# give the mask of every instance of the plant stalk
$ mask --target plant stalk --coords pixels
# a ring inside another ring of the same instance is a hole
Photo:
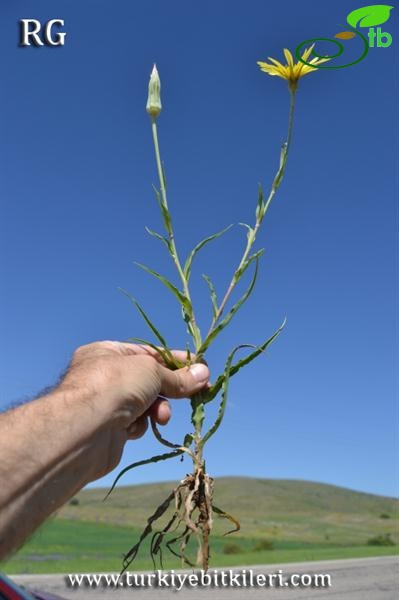
[[[252,230],[248,236],[247,244],[240,262],[233,275],[232,279],[211,323],[207,337],[213,332],[238,281],[236,275],[244,265],[255,242],[257,235],[265,214],[275,194],[281,183],[286,167],[289,149],[291,144],[295,104],[295,90],[290,90],[290,106],[289,113],[287,137],[282,157],[282,161],[275,177],[273,181],[269,195],[265,203],[263,211],[257,216],[255,224]]]
[[[165,179],[160,154],[156,118],[151,118],[152,130],[156,161],[161,194],[162,203],[169,214],[170,220],[170,226],[166,227],[168,235],[172,256],[183,286],[184,294],[192,307],[191,298],[188,283],[183,271],[176,247],[171,219],[168,207],[167,198]],[[196,351],[200,348],[202,343],[201,336],[195,317],[193,310],[190,319],[192,334]]]

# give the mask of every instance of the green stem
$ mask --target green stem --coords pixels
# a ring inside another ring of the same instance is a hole
[[[152,131],[158,175],[160,185],[161,197],[163,205],[169,213],[165,181],[160,154],[158,136],[157,131],[156,118],[152,118]],[[170,214],[169,212],[170,223],[170,225],[167,230],[172,256],[183,286],[184,293],[192,308],[192,303],[187,280],[184,274],[179,258],[176,247]],[[192,315],[190,319],[191,327],[196,351],[200,348],[202,343],[200,331],[196,324],[196,320],[192,309]]]
[[[266,212],[275,194],[281,183],[285,170],[292,137],[294,113],[295,107],[295,90],[290,90],[290,104],[288,126],[287,136],[286,140],[284,153],[276,175],[273,181],[271,189],[262,212],[257,218],[252,232],[248,237],[247,244],[240,262],[234,274],[223,299],[212,321],[207,337],[210,335],[216,326],[233,291],[237,283],[236,273],[243,267],[255,242],[257,234]]]
[[[285,150],[282,162],[279,167],[277,174],[272,184],[272,187],[267,200],[265,204],[264,214],[265,214],[274,196],[280,185],[284,175],[286,167],[288,156],[289,149],[291,144],[293,127],[293,123],[295,106],[295,90],[290,89],[290,104],[288,125],[287,138],[286,143]]]
[[[194,424],[195,430],[193,438],[194,438],[194,456],[193,460],[194,468],[197,469],[203,468],[203,458],[202,454],[203,446],[201,442],[202,427],[204,420],[204,400],[200,391],[191,398],[192,416],[192,423]]]
[[[289,120],[287,138],[287,152],[288,154],[288,149],[291,143],[293,127],[293,122],[295,106],[295,90],[291,91],[290,92],[290,105]]]

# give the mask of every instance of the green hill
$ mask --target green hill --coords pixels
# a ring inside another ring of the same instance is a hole
[[[215,481],[215,504],[234,516],[241,524],[240,536],[271,538],[278,540],[318,543],[327,541],[340,544],[363,544],[374,535],[389,533],[399,542],[399,500],[355,491],[331,485],[303,481],[258,479],[241,477],[223,477]],[[161,483],[118,487],[104,503],[103,498],[108,490],[100,488],[82,490],[76,497],[77,505],[68,505],[59,512],[58,518],[79,520],[142,527],[150,515],[169,493],[176,483]],[[226,529],[226,520],[215,518],[215,534],[222,534]]]
[[[226,566],[264,564],[398,554],[399,545],[377,546],[368,544],[369,539],[376,538],[383,542],[388,534],[395,544],[399,544],[399,500],[354,491],[330,485],[301,481],[256,479],[239,477],[225,477],[216,480],[215,504],[236,517],[241,522],[241,531],[225,538],[226,521],[216,517],[211,542],[211,566]],[[117,488],[105,503],[103,499],[108,489],[84,489],[52,519],[47,522],[3,568],[8,573],[95,572],[118,571],[121,567],[121,558],[138,539],[147,519],[170,492],[177,483],[158,483]],[[152,569],[152,564],[149,552],[149,535],[131,569]],[[164,568],[177,568],[181,566],[179,559],[164,552]],[[189,553],[195,557],[195,539]]]

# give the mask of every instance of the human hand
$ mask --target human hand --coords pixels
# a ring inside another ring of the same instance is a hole
[[[94,479],[100,477],[114,468],[119,462],[125,442],[129,439],[137,439],[144,434],[148,426],[149,415],[159,424],[163,425],[167,423],[171,415],[170,403],[163,397],[177,398],[189,397],[201,390],[208,383],[209,369],[204,364],[196,364],[173,371],[165,366],[160,355],[155,350],[148,346],[112,341],[103,341],[82,346],[75,351],[69,368],[59,388],[61,390],[79,390],[92,405],[98,414],[102,414],[106,425],[101,436],[96,436],[95,451],[97,467]],[[183,363],[186,359],[186,351],[173,351],[174,356]]]

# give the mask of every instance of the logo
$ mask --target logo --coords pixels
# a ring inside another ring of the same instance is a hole
[[[344,45],[336,39],[349,40],[357,37],[361,39],[363,44],[363,50],[361,56],[355,60],[346,64],[340,65],[321,65],[316,68],[329,69],[343,68],[354,65],[365,58],[370,48],[385,48],[390,46],[392,42],[392,35],[378,26],[385,23],[389,19],[391,10],[394,6],[382,5],[371,5],[353,10],[347,17],[347,21],[349,25],[349,30],[339,32],[334,37],[338,39],[324,38],[315,38],[307,40],[298,45],[295,51],[296,56],[300,62],[313,67],[312,62],[307,62],[301,58],[301,52],[303,47],[318,41],[326,41],[334,44],[338,47],[338,51],[334,54],[328,56],[333,59],[344,53]],[[320,55],[313,49],[311,55],[318,58],[324,58],[326,56]],[[368,32],[361,33],[357,28],[368,28]]]

